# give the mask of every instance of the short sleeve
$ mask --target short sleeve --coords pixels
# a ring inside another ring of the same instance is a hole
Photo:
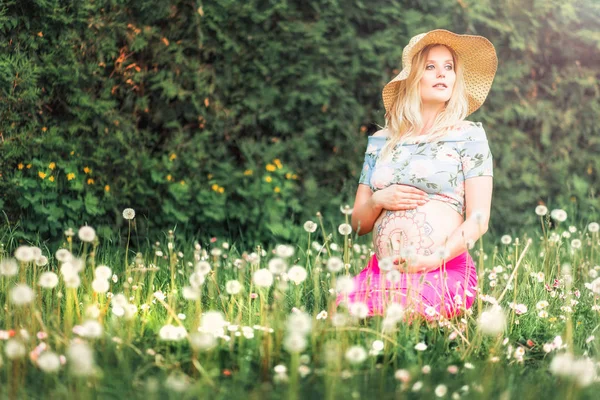
[[[370,185],[370,180],[375,163],[375,158],[373,154],[365,153],[365,157],[362,169],[359,180],[359,184],[363,184]]]
[[[493,159],[485,131],[479,122],[477,126],[470,130],[469,134],[462,143],[461,156],[462,167],[465,180],[469,178],[480,176],[493,176]]]
[[[372,173],[375,166],[376,160],[383,143],[385,142],[385,138],[380,136],[370,136],[368,139],[368,143],[366,151],[362,169],[359,180],[359,184],[369,185]]]

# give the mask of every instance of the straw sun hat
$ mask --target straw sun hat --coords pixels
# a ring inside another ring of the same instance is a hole
[[[420,34],[411,38],[407,46],[403,49],[402,58],[403,69],[398,75],[385,85],[382,94],[385,109],[387,114],[397,96],[400,88],[405,82],[410,73],[412,60],[415,54],[429,44],[441,44],[452,48],[463,62],[464,70],[464,76],[469,105],[468,115],[472,113],[482,105],[491,87],[497,68],[498,62],[494,46],[489,40],[484,37],[475,35],[461,35],[442,29],[437,29],[429,32]]]

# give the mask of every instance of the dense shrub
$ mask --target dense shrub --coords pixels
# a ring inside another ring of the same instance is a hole
[[[507,231],[516,224],[533,222],[531,210],[539,201],[552,205],[572,201],[573,211],[597,210],[599,130],[595,123],[600,114],[598,90],[599,7],[592,0],[566,1],[553,0],[525,7],[510,1],[484,2],[344,1],[244,1],[224,0],[203,2],[104,0],[72,2],[57,0],[8,0],[0,5],[0,204],[11,223],[20,220],[28,232],[37,230],[44,239],[67,227],[93,221],[102,235],[122,224],[121,209],[135,207],[142,232],[178,227],[192,233],[241,236],[254,240],[293,235],[291,226],[318,211],[335,212],[339,204],[352,202],[368,134],[384,123],[380,90],[398,71],[402,48],[412,35],[439,27],[486,36],[496,45],[500,61],[497,77],[486,104],[468,119],[484,123],[495,159],[495,187],[491,229]]]

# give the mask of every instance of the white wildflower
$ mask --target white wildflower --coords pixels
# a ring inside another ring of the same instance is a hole
[[[79,229],[78,234],[79,239],[84,242],[92,242],[95,240],[96,236],[95,230],[92,227],[88,226],[84,226]]]
[[[132,220],[135,216],[135,212],[134,209],[130,208],[125,208],[122,213],[124,219],[128,220]]]

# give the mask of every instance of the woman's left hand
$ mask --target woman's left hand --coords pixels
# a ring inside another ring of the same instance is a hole
[[[425,273],[439,268],[442,264],[441,260],[435,255],[427,255],[427,256],[418,254],[414,257],[413,262],[409,265],[407,264],[405,259],[399,256],[398,263],[398,267],[401,272],[410,273]]]

